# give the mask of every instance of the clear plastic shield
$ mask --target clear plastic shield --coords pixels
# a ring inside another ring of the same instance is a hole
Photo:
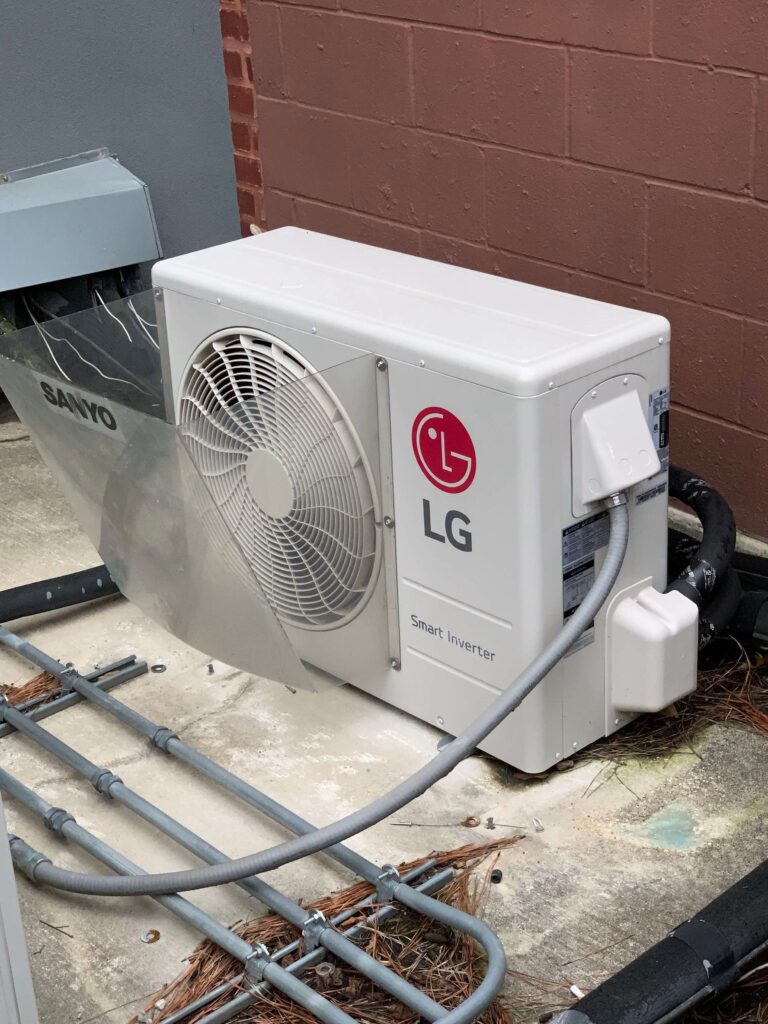
[[[351,621],[368,607],[381,567],[381,529],[376,458],[376,372],[373,357],[357,358],[319,374],[311,374],[300,360],[245,332],[230,334],[226,343],[211,342],[194,365],[180,395],[175,425],[164,420],[159,352],[147,337],[140,363],[132,349],[137,331],[124,332],[130,313],[128,305],[112,303],[114,330],[102,335],[91,310],[50,325],[52,338],[78,339],[79,352],[66,361],[35,326],[0,340],[0,383],[60,481],[74,511],[124,594],[173,634],[210,655],[241,668],[301,688],[320,689],[328,678],[308,671],[302,659],[328,647],[327,633]],[[386,652],[386,608],[368,634]],[[149,330],[154,316],[132,300]],[[88,363],[80,358],[87,344]]]
[[[31,297],[22,297],[21,302],[31,321],[31,326],[10,334],[0,334],[0,355],[46,378],[50,376],[150,415],[166,419],[158,336],[152,292],[148,290],[125,299],[110,303],[98,302],[93,308],[65,317],[44,321],[44,309]]]

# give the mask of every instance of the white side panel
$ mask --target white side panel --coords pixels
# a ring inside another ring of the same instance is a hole
[[[579,381],[535,399],[521,399],[390,360],[390,374],[402,671],[368,677],[357,685],[452,734],[459,732],[526,666],[563,625],[564,611],[563,531],[587,522],[583,537],[569,541],[585,586],[589,586],[602,561],[607,533],[605,520],[592,524],[593,513],[578,520],[572,514],[571,412],[588,387],[594,387],[616,370]],[[585,639],[484,743],[487,752],[528,771],[540,771],[618,727],[629,716],[618,716],[607,706],[605,678],[605,615],[603,611]],[[634,489],[630,506],[630,546],[616,590],[650,576],[657,587],[663,587],[666,571],[666,476],[661,474]],[[464,476],[467,447],[450,419],[428,420],[437,432],[432,464],[437,481],[421,468],[425,457],[414,449],[415,425],[434,409],[444,410],[463,423],[474,447],[474,475],[464,490],[443,490],[453,464],[456,480]],[[641,375],[651,392],[667,382],[667,348],[622,363],[622,372]]]

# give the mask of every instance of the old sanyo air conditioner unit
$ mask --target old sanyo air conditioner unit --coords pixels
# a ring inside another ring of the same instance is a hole
[[[617,488],[629,488],[630,544],[613,596],[570,654],[482,745],[490,754],[529,771],[539,771],[625,724],[638,711],[658,709],[695,687],[696,608],[678,594],[664,595],[666,564],[669,367],[669,324],[659,317],[288,227],[159,263],[153,275],[161,332],[166,400],[217,506],[300,659],[321,673],[351,684],[454,735],[548,643],[592,583],[607,541],[608,522],[602,499]]]

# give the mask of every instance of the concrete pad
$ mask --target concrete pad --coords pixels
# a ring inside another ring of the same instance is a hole
[[[766,856],[768,745],[763,738],[736,728],[714,727],[695,741],[695,752],[626,765],[617,772],[599,762],[556,773],[543,782],[524,783],[486,756],[468,759],[446,780],[397,815],[348,844],[381,864],[513,833],[522,825],[527,838],[501,856],[503,881],[491,889],[487,918],[503,939],[513,970],[591,988],[759,863]],[[206,655],[178,642],[120,598],[16,623],[18,632],[83,671],[130,653],[166,665],[165,673],[144,675],[115,691],[115,695],[317,824],[329,822],[381,793],[430,758],[440,735],[434,730],[348,687],[308,696],[218,665],[211,675]],[[42,1024],[117,1024],[130,1018],[146,995],[174,976],[200,936],[150,900],[76,898],[33,887],[22,877],[18,882]],[[281,830],[94,708],[80,705],[42,724],[93,760],[118,772],[126,783],[233,856],[251,852],[284,838]],[[28,440],[0,444],[0,578],[3,588],[94,564],[99,560]],[[120,806],[102,797],[22,736],[0,739],[0,764],[149,871],[193,866],[196,861]],[[302,902],[349,883],[352,875],[323,856],[274,871],[266,879]],[[91,859],[44,830],[29,813],[7,801],[10,827],[61,865],[97,871]],[[263,912],[261,906],[234,886],[189,896],[224,924]],[[0,681],[18,684],[36,671],[5,651],[1,653]],[[517,978],[509,978],[510,999],[531,993]],[[153,927],[162,933],[158,943],[145,945],[140,936]],[[490,832],[484,825],[489,815],[504,826]],[[536,1021],[539,1010],[519,1014],[520,1022]],[[476,829],[461,824],[469,815],[481,819]],[[71,938],[49,925],[66,925]]]

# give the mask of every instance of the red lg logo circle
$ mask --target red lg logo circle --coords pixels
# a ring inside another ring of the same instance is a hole
[[[476,469],[476,455],[472,440],[464,424],[448,410],[438,407],[430,407],[421,411],[414,421],[412,429],[412,446],[417,461],[423,473],[435,486],[446,492],[459,493],[467,489],[473,481]]]

